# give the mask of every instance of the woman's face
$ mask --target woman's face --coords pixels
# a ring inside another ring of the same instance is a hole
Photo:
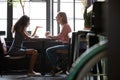
[[[58,14],[57,13],[56,19],[59,24],[61,20],[61,16]]]
[[[27,24],[27,28],[30,24],[30,23],[29,21]]]

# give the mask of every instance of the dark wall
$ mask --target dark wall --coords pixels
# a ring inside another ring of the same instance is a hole
[[[109,0],[108,3],[108,8],[106,9],[107,11],[107,33],[109,42],[108,45],[109,50],[108,53],[109,54],[108,61],[108,77],[109,79],[107,80],[117,80],[119,79],[120,69],[120,34],[119,36],[120,32],[120,6],[119,2],[120,2],[119,0]]]

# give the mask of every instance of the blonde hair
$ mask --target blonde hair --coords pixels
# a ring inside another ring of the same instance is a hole
[[[58,12],[58,15],[62,17],[61,23],[64,24],[68,23],[67,18],[67,16],[65,12]]]

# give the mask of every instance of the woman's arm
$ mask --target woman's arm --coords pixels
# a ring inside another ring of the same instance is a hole
[[[68,37],[68,33],[71,32],[71,29],[69,25],[65,25],[62,29],[60,33],[59,34],[55,36],[51,36],[49,31],[46,32],[45,35],[47,38],[58,39],[65,38],[63,37]]]
[[[30,34],[24,29],[20,29],[19,31],[26,40],[30,40],[31,38]]]
[[[38,28],[43,28],[40,26],[36,26],[36,27],[32,35],[31,34],[32,37],[35,36],[36,32],[37,32]]]
[[[50,31],[47,31],[45,34],[46,38],[52,38],[53,39],[54,38],[55,40],[55,36],[51,36],[50,33]]]
[[[33,39],[35,35],[38,28],[42,28],[40,26],[36,26],[34,33],[31,35],[25,30],[27,29],[22,30],[22,28],[20,31],[22,35],[23,35],[25,39],[30,40],[28,39]]]

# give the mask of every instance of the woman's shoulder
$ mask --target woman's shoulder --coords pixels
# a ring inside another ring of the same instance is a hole
[[[67,29],[71,30],[71,28],[69,24],[67,23],[66,25]]]
[[[62,26],[65,28],[70,28],[70,25],[67,23]]]
[[[67,26],[71,26],[67,23],[63,25]]]

